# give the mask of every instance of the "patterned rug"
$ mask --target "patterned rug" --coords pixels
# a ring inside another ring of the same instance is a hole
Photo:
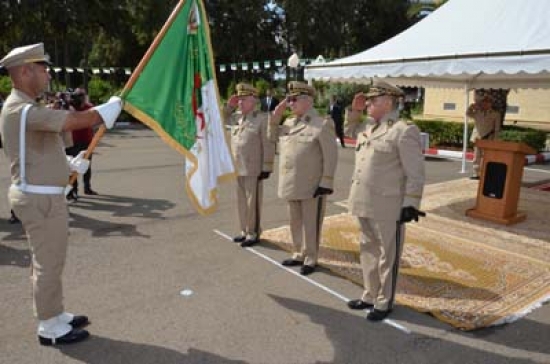
[[[474,205],[478,182],[465,179],[426,186],[422,208],[429,216],[417,224],[408,224],[398,283],[397,302],[422,312],[427,312],[441,320],[463,330],[472,330],[513,321],[525,315],[550,299],[550,226],[547,212],[550,205],[550,194],[526,188],[521,190],[520,209],[528,214],[525,222],[510,226],[503,226],[465,216],[464,211]],[[362,286],[362,278],[358,250],[358,226],[355,219],[346,213],[325,218],[320,251],[320,265]],[[291,249],[288,226],[263,232],[261,237],[287,250]]]

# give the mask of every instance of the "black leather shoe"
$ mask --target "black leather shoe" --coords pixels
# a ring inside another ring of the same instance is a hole
[[[40,344],[45,346],[58,345],[63,345],[76,343],[84,340],[89,337],[89,332],[85,330],[75,328],[66,334],[58,338],[54,339],[49,338],[45,338],[41,336],[38,336],[39,342]]]
[[[314,272],[315,270],[315,266],[305,265],[303,265],[300,269],[300,274],[303,275],[308,275]]]
[[[383,310],[373,309],[367,316],[366,318],[371,321],[381,321],[387,317],[391,311],[392,310]]]
[[[358,310],[371,309],[375,306],[360,299],[355,299],[347,302],[348,307],[351,309]]]
[[[478,176],[471,176],[470,179],[473,180],[480,180],[480,177]]]
[[[88,188],[84,190],[84,193],[87,195],[98,195],[98,193],[90,188]]]
[[[256,238],[252,239],[248,239],[248,238],[241,242],[240,245],[242,247],[250,247],[258,243],[259,241],[260,240]]]
[[[303,265],[303,262],[298,260],[295,260],[291,258],[281,261],[283,262],[280,263],[284,266],[299,266]]]
[[[17,224],[21,223],[20,219],[12,213],[11,217],[8,219],[8,223],[11,224]]]
[[[78,194],[76,190],[74,189],[70,191],[66,196],[67,201],[72,201],[76,202],[78,199]]]
[[[89,324],[90,323],[88,317],[83,315],[75,315],[71,321],[68,324],[72,326],[72,328],[81,328]]]
[[[245,241],[246,237],[245,235],[238,235],[233,238],[233,242],[240,243]]]

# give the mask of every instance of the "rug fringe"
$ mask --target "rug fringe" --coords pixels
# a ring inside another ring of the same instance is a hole
[[[524,317],[535,310],[539,308],[546,303],[550,302],[550,294],[546,295],[538,301],[529,306],[526,307],[521,311],[512,315],[502,318],[492,323],[490,326],[496,326],[511,323],[516,321]]]

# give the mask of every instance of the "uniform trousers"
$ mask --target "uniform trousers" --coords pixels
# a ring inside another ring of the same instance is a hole
[[[404,231],[404,224],[399,224],[399,248],[396,243],[397,228],[398,226],[395,221],[379,221],[370,218],[358,217],[360,228],[360,259],[362,267],[364,286],[364,291],[362,301],[373,304],[375,309],[382,310],[392,309],[396,286],[399,262],[402,251]]]
[[[22,222],[29,244],[32,257],[31,274],[32,278],[34,313],[39,320],[47,320],[64,312],[62,282],[62,274],[66,258],[68,239],[68,211],[64,194],[54,195],[33,194],[10,190],[9,197],[10,203],[13,209]]]
[[[482,159],[482,149],[474,146],[474,154],[472,162],[473,168],[473,176],[479,176],[480,172],[480,167]]]
[[[263,197],[263,181],[258,180],[258,176],[237,176],[237,195],[239,219],[241,231],[245,234],[247,234],[259,236],[261,232],[260,222],[262,201]]]
[[[302,200],[288,200],[290,222],[290,226],[292,241],[294,249],[293,259],[303,261],[304,265],[315,266],[317,263],[318,251],[326,204],[326,197],[320,197]]]

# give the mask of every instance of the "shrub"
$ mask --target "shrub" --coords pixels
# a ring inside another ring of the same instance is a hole
[[[95,104],[106,102],[110,97],[116,94],[115,89],[111,82],[106,81],[98,77],[92,77],[88,84],[88,94],[91,102]]]
[[[440,120],[415,120],[414,123],[419,127],[421,131],[429,134],[430,138],[430,147],[462,147],[463,143],[464,123],[451,122]],[[499,139],[506,141],[524,143],[539,151],[544,149],[547,136],[547,132],[530,128],[526,128],[515,126],[504,126],[499,135]],[[472,149],[473,145],[469,140],[471,134],[473,130],[473,123],[468,123],[468,147]]]
[[[12,86],[11,83],[11,79],[7,76],[0,76],[0,95],[6,97],[10,94]]]

